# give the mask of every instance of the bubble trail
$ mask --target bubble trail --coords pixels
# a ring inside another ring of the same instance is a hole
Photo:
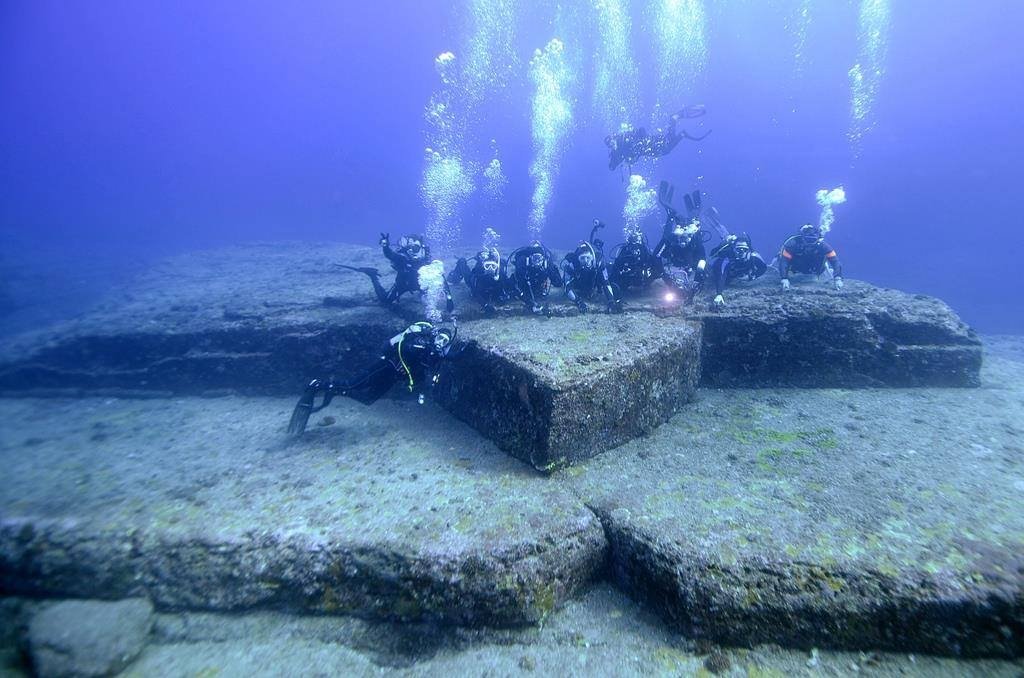
[[[811,0],[801,0],[800,5],[793,20],[794,26],[794,73],[797,78],[802,78],[807,61],[805,50],[806,48],[807,33],[811,22]]]
[[[656,50],[659,67],[659,78],[656,109],[664,105],[672,105],[688,95],[695,85],[706,64],[707,54],[705,31],[706,26],[704,6],[701,0],[656,0],[652,11]]]
[[[429,146],[426,150],[425,166],[420,188],[421,199],[428,213],[426,236],[438,254],[447,253],[458,239],[460,228],[460,211],[474,189],[472,172],[463,159],[463,125],[456,113],[455,104],[457,89],[456,56],[451,52],[444,52],[435,59],[435,67],[440,77],[441,85],[431,98],[425,112],[426,134]]]
[[[423,291],[422,300],[424,307],[426,319],[433,323],[440,323],[443,319],[443,312],[446,302],[444,267],[443,261],[435,260],[421,267],[418,272],[418,280],[420,287]]]
[[[851,123],[848,135],[855,157],[859,157],[862,149],[862,141],[865,134],[875,126],[874,109],[881,81],[884,75],[887,51],[890,20],[890,8],[888,0],[862,0],[859,15],[858,44],[859,42],[858,60],[848,72],[851,86]]]
[[[657,210],[657,201],[655,188],[647,188],[646,180],[640,175],[634,175],[629,176],[629,182],[626,189],[627,196],[623,209],[623,218],[624,222],[623,233],[627,240],[631,234],[642,232],[642,220]]]
[[[633,60],[629,40],[631,25],[628,2],[624,0],[592,0],[597,24],[599,39],[595,55],[595,76],[593,96],[594,109],[607,130],[613,130],[632,119],[639,109],[638,70]]]
[[[466,59],[462,74],[467,105],[472,108],[478,106],[490,93],[504,88],[508,83],[516,63],[513,41],[516,23],[516,0],[471,0],[468,4],[466,32],[468,36],[465,49]]]
[[[508,180],[504,173],[502,165],[499,158],[495,155],[483,171],[483,192],[486,198],[493,203],[498,203],[502,202],[504,194],[504,190],[507,185]]]
[[[554,37],[543,50],[537,49],[530,62],[529,73],[534,90],[532,106],[532,133],[534,149],[534,158],[528,171],[535,184],[528,226],[531,237],[537,238],[543,230],[558,170],[558,162],[569,134],[573,115],[570,93],[573,83],[571,70],[567,67],[564,54],[565,46],[561,40]]]
[[[818,203],[822,208],[819,219],[819,227],[820,231],[823,235],[829,232],[834,221],[834,215],[833,206],[844,203],[846,199],[845,189],[841,186],[830,190],[826,189],[821,189],[816,192],[816,199]]]

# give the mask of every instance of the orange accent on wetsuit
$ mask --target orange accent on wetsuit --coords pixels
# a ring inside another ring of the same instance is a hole
[[[831,250],[827,255],[826,253],[826,258],[831,259],[836,257],[837,255],[835,251],[836,250]]]
[[[793,259],[793,255],[785,249],[783,249],[781,254],[785,258],[789,260]],[[830,256],[834,256],[835,255],[834,251],[833,251]]]

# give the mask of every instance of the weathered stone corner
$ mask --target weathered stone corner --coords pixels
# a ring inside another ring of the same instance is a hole
[[[474,349],[454,363],[442,389],[442,402],[455,416],[467,422],[507,452],[539,469],[548,471],[589,458],[653,430],[692,399],[700,374],[700,327],[681,318],[661,318],[644,314],[625,316],[596,315],[574,318],[507,318],[466,323],[461,331],[474,342]]]

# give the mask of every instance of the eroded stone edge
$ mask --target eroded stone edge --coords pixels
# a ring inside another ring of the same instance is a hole
[[[604,525],[609,546],[612,583],[655,610],[674,628],[690,636],[704,637],[722,644],[748,646],[766,642],[801,649],[883,650],[920,652],[941,655],[1012,658],[1024,655],[1024,557],[1005,554],[1007,562],[1018,561],[1019,568],[983,582],[967,583],[922,572],[887,573],[778,558],[743,559],[727,564],[684,543],[660,540],[606,508],[592,507]]]
[[[0,523],[0,595],[24,595],[40,597],[86,597],[106,599],[148,596],[160,610],[209,610],[230,611],[263,608],[352,615],[391,621],[432,621],[461,625],[511,626],[536,623],[594,579],[606,563],[607,545],[601,524],[594,514],[581,505],[579,514],[534,540],[517,542],[488,553],[482,546],[449,554],[441,550],[410,552],[393,544],[327,541],[253,533],[237,540],[175,534],[147,534],[143,529],[114,532],[95,531],[68,520],[3,519]]]

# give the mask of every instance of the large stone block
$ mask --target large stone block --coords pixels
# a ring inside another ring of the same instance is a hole
[[[728,304],[721,312],[710,308],[703,297],[693,308],[694,317],[704,324],[702,384],[717,387],[879,387],[978,386],[982,356],[981,342],[946,304],[935,298],[881,288],[859,281],[849,281],[841,292],[818,282],[797,283],[788,291],[782,291],[774,278],[728,290]]]
[[[662,318],[645,314],[624,316],[593,315],[575,318],[503,318],[465,323],[460,331],[474,342],[474,349],[453,364],[443,390],[443,403],[457,417],[469,423],[504,450],[542,470],[580,461],[652,431],[692,399],[700,374],[700,327],[679,317]]]

